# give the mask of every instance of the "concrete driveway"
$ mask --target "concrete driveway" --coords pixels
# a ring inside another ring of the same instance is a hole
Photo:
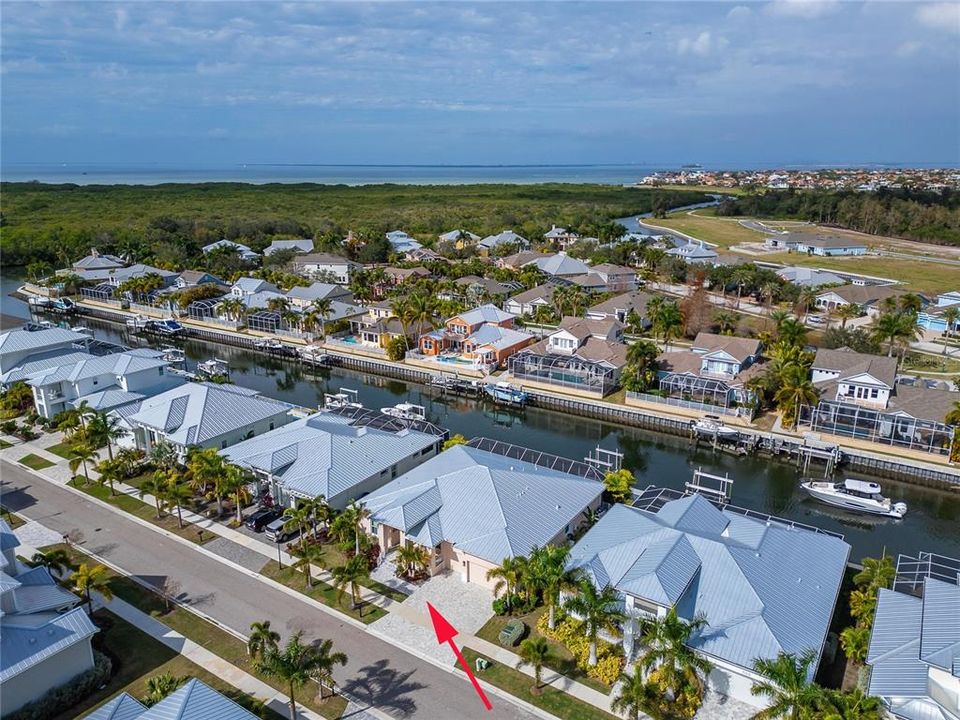
[[[395,641],[400,641],[406,646],[443,663],[453,665],[455,657],[447,645],[439,646],[428,613],[427,602],[431,603],[461,634],[475,634],[493,615],[492,607],[493,595],[489,590],[461,580],[459,574],[450,572],[430,579],[417,588],[411,596],[387,615],[371,625],[370,630]]]

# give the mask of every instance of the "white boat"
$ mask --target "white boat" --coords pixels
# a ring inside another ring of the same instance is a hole
[[[142,315],[137,315],[127,319],[125,324],[129,328],[136,330],[144,330],[151,319]]]
[[[501,381],[494,384],[488,384],[484,386],[484,391],[496,401],[510,404],[523,405],[527,402],[529,395],[521,389],[506,382]]]
[[[160,348],[160,352],[162,353],[162,359],[172,364],[177,365],[185,363],[185,354],[182,349],[168,346]]]
[[[228,361],[216,358],[213,358],[208,360],[198,363],[197,368],[198,373],[211,377],[228,377],[230,373]]]
[[[718,416],[710,415],[705,416],[690,423],[694,432],[699,435],[711,437],[715,436],[719,439],[724,440],[732,440],[739,436],[739,432],[734,428],[725,425]]]
[[[49,308],[53,306],[53,301],[51,298],[42,296],[34,296],[32,295],[28,297],[28,305],[37,308]]]
[[[348,409],[346,408],[359,409],[363,407],[357,400],[358,394],[356,390],[342,388],[336,393],[326,393],[324,396],[324,403],[323,408],[329,410]]]
[[[426,420],[425,407],[415,404],[404,402],[391,407],[380,408],[381,413],[394,417],[406,420]]]
[[[878,483],[847,478],[842,482],[811,480],[801,481],[801,488],[816,500],[852,511],[897,518],[903,518],[907,511],[907,505],[902,502],[893,502],[881,494],[881,488]]]

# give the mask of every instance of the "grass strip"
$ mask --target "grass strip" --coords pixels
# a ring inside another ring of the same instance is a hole
[[[73,445],[65,442],[62,442],[45,448],[46,451],[68,460],[72,459],[75,455],[73,449]]]
[[[196,544],[202,544],[214,539],[218,536],[210,531],[200,532],[200,528],[185,521],[181,529],[175,514],[165,513],[158,520],[155,506],[123,493],[112,495],[108,486],[95,483],[87,484],[83,477],[77,476],[67,484],[72,487],[159,527],[164,529]]]
[[[462,653],[467,662],[475,671],[477,658],[484,658],[492,664],[486,669],[476,673],[478,678],[495,686],[522,700],[565,720],[614,720],[615,716],[548,685],[542,688],[539,695],[532,692],[534,681],[533,677],[495,661],[469,648],[463,648]],[[462,671],[458,663],[457,669]]]
[[[283,584],[305,595],[366,624],[370,624],[388,614],[381,608],[367,604],[358,611],[350,606],[351,602],[349,592],[345,593],[342,599],[338,599],[338,591],[332,586],[315,579],[313,588],[308,587],[304,573],[289,566],[285,566],[281,570],[275,561],[270,561],[259,571],[265,576]]]
[[[54,466],[54,463],[33,453],[21,457],[17,462],[34,470],[42,470]]]

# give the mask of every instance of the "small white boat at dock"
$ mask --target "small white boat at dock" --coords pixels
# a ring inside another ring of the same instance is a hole
[[[721,440],[734,440],[741,434],[736,429],[725,425],[718,416],[712,415],[707,415],[691,422],[691,427],[694,433],[700,436],[711,437],[715,437]]]
[[[425,407],[418,405],[404,402],[391,407],[381,408],[380,412],[386,415],[406,420],[426,420]]]

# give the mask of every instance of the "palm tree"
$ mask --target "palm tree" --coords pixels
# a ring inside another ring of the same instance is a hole
[[[663,338],[665,349],[669,350],[669,345],[670,339],[677,336],[682,329],[683,325],[683,316],[679,307],[675,302],[666,302],[662,306],[657,314],[656,319],[652,318],[655,333],[661,334]]]
[[[176,449],[169,443],[162,440],[152,446],[149,453],[149,459],[152,465],[164,470],[169,470],[174,468],[179,464],[179,460]]]
[[[805,343],[808,331],[806,327],[797,319],[788,317],[781,322],[778,327],[778,338],[779,342],[792,346],[801,346]]]
[[[658,719],[664,698],[660,689],[645,679],[643,668],[636,664],[633,674],[621,673],[618,680],[620,687],[619,693],[613,700],[611,704],[611,711],[625,713],[636,720],[640,720],[645,714]]]
[[[318,697],[321,701],[325,699],[324,688],[328,685],[334,691],[333,669],[335,665],[345,666],[347,662],[347,657],[345,653],[333,650],[333,644],[331,639],[325,639],[314,642],[313,647],[316,655],[315,660],[315,668],[312,674],[312,678],[317,681],[320,693]]]
[[[960,307],[952,306],[947,308],[943,311],[943,315],[945,322],[945,331],[944,335],[949,338],[952,337],[954,327],[956,327],[958,322],[960,319]],[[943,343],[943,354],[946,354],[948,346],[946,342]]]
[[[582,573],[577,569],[568,569],[566,565],[570,550],[568,546],[558,546],[548,545],[541,548],[534,548],[531,552],[531,565],[535,568],[534,572],[537,578],[537,583],[543,594],[544,601],[548,606],[548,629],[555,629],[555,612],[560,600],[561,591],[575,589],[582,578]]]
[[[736,285],[737,289],[737,294],[736,307],[739,308],[743,289],[753,278],[754,272],[752,268],[746,265],[741,265],[734,269],[732,275],[732,279]]]
[[[856,585],[875,591],[882,588],[887,589],[891,588],[896,575],[896,568],[892,556],[887,556],[884,552],[880,558],[864,558],[862,562],[863,569],[854,576],[853,581]]]
[[[418,337],[423,334],[424,324],[432,326],[436,323],[437,317],[435,300],[432,296],[419,292],[411,295],[409,299],[412,316],[417,324],[418,331],[417,332]]]
[[[848,303],[841,306],[835,310],[837,316],[841,318],[841,328],[845,328],[848,320],[854,319],[860,316],[861,312],[860,306],[854,303]]]
[[[320,319],[319,325],[321,336],[325,338],[325,328],[328,317],[332,314],[333,310],[332,301],[328,298],[321,298],[314,301],[310,308],[311,312],[316,314]]]
[[[111,591],[107,569],[101,565],[95,565],[91,566],[83,562],[71,576],[73,590],[83,597],[88,606],[88,614],[92,614],[92,593],[97,592],[108,602],[114,598]]]
[[[369,568],[366,557],[356,554],[343,565],[332,568],[330,572],[334,581],[334,586],[338,592],[338,603],[342,600],[344,593],[349,589],[351,596],[351,609],[356,609],[362,618],[362,607],[359,588],[360,581],[369,577]]]
[[[870,627],[854,626],[850,626],[841,631],[840,636],[840,642],[846,656],[853,662],[859,664],[863,664],[866,660],[868,652],[871,632]]]
[[[815,651],[809,650],[798,655],[780,652],[775,659],[758,658],[753,661],[753,670],[764,679],[751,685],[751,695],[762,696],[769,702],[769,706],[754,715],[752,720],[774,720],[780,718],[791,720],[800,720],[804,710],[813,707],[821,691],[809,680],[809,670],[816,657]]]
[[[487,580],[496,580],[493,589],[495,596],[499,596],[501,591],[505,591],[507,603],[507,608],[511,610],[513,594],[515,594],[519,584],[522,580],[521,573],[523,565],[516,557],[507,557],[502,562],[500,566],[487,571]]]
[[[250,627],[251,632],[247,642],[247,647],[248,655],[255,659],[261,658],[271,652],[275,652],[278,648],[280,637],[279,633],[271,629],[271,622],[268,620],[253,622]]]
[[[429,553],[421,546],[410,542],[399,547],[397,551],[396,564],[402,575],[409,579],[415,576],[420,570],[425,570],[429,567],[430,559]]]
[[[269,649],[256,660],[255,667],[259,673],[285,684],[288,691],[290,720],[297,720],[296,692],[312,678],[318,669],[318,657],[315,648],[302,642],[302,631],[298,631],[291,636],[282,650],[275,648]]]
[[[108,452],[108,459],[114,460],[113,448],[113,444],[127,434],[121,425],[121,421],[119,417],[105,412],[99,412],[91,424],[96,426],[95,435],[106,445]]]
[[[99,463],[96,468],[99,474],[99,482],[102,486],[105,482],[109,485],[111,497],[115,495],[115,482],[119,481],[123,478],[124,474],[120,465],[117,461],[111,458],[111,459]]]
[[[888,716],[882,701],[877,697],[868,695],[857,686],[851,692],[845,692],[834,690],[827,690],[822,693],[818,705],[816,717],[820,720],[883,720]]]
[[[786,311],[777,309],[779,310],[772,310],[769,314],[769,318],[773,323],[778,336],[782,325],[790,316]]]
[[[285,521],[283,527],[285,532],[289,533],[296,529],[301,540],[305,535],[305,528],[309,525],[312,512],[309,503],[301,503],[295,507],[289,507],[285,509],[282,516]]]
[[[521,644],[519,655],[524,662],[533,666],[534,674],[534,684],[531,690],[531,694],[538,695],[541,693],[543,665],[549,661],[550,655],[550,648],[545,638],[541,636],[536,636],[525,639]]]
[[[597,634],[602,629],[606,629],[612,632],[618,632],[618,624],[624,620],[625,614],[618,608],[619,598],[617,592],[608,585],[599,592],[591,581],[583,579],[578,586],[578,593],[568,598],[565,604],[565,608],[583,619],[585,623],[590,642],[588,664],[593,667],[597,662]]]
[[[73,456],[68,462],[71,473],[75,474],[78,468],[82,467],[86,485],[90,485],[90,480],[88,472],[88,463],[98,461],[100,456],[93,447],[85,443],[81,443],[71,448]]]
[[[225,495],[232,496],[235,503],[235,518],[238,525],[243,521],[242,510],[244,505],[250,502],[251,496],[248,487],[251,480],[250,476],[240,467],[236,465],[227,464],[224,469],[222,487]]]
[[[312,567],[313,563],[320,566],[325,554],[323,549],[319,544],[313,543],[301,542],[295,553],[296,559],[292,566],[294,569],[301,570],[305,573],[309,587],[313,588]]]
[[[153,495],[156,509],[156,518],[161,520],[162,514],[161,503],[164,498],[167,487],[169,483],[168,474],[162,470],[159,469],[154,472],[154,477],[145,479],[141,484],[138,493],[140,500],[144,499],[148,495]]]
[[[53,549],[45,552],[38,552],[33,555],[31,559],[31,564],[35,567],[45,567],[49,571],[56,576],[61,576],[65,570],[69,569],[72,565],[69,555],[62,549]]]
[[[960,425],[960,401],[955,401],[953,406],[945,417],[944,422],[949,425]]]
[[[774,395],[774,401],[783,418],[784,422],[791,426],[796,425],[801,407],[816,404],[819,395],[809,376],[808,369],[805,365],[787,365],[779,377],[780,386]]]
[[[172,507],[176,509],[178,520],[178,526],[183,529],[182,509],[183,505],[190,502],[194,497],[194,493],[187,483],[181,482],[175,475],[167,480],[163,493],[163,500],[168,509]]]
[[[177,689],[189,678],[185,677],[177,677],[168,672],[148,678],[146,692],[142,699],[143,703],[149,707],[155,705]]]
[[[714,317],[714,321],[718,326],[720,334],[732,334],[737,325],[738,319],[736,314],[730,311],[720,310],[715,313]]]
[[[893,312],[889,312],[881,315],[875,320],[872,326],[872,333],[875,339],[879,342],[888,342],[888,357],[892,356],[894,345],[902,339],[906,330],[906,324],[904,320],[904,316],[899,313]]]
[[[689,622],[680,619],[674,607],[663,617],[645,622],[642,637],[646,649],[638,663],[647,673],[655,670],[661,685],[671,690],[674,698],[690,693],[697,698],[696,706],[703,694],[704,679],[712,669],[712,664],[692,650],[688,644],[691,637],[708,625],[705,616],[699,615]]]
[[[345,522],[349,522],[352,524],[355,543],[355,553],[360,554],[360,538],[362,531],[362,524],[365,519],[369,517],[370,513],[363,504],[356,500],[354,500],[342,511],[341,515],[347,516]]]
[[[809,287],[805,287],[800,290],[797,305],[800,309],[800,316],[802,320],[808,315],[810,308],[816,304],[817,292],[814,288]]]
[[[304,502],[309,508],[309,517],[312,528],[314,539],[319,539],[318,528],[318,524],[323,523],[325,527],[332,515],[333,511],[327,502],[325,496],[321,494],[310,500]]]

